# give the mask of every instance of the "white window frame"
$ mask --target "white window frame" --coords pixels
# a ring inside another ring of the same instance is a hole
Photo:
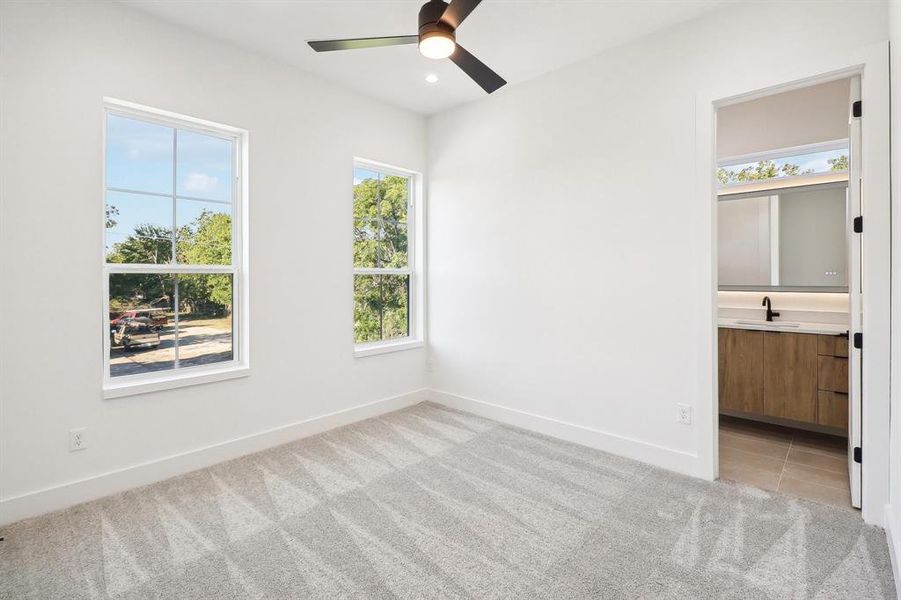
[[[102,165],[101,231],[106,235],[106,151],[107,115],[114,114],[179,129],[215,136],[233,141],[235,150],[232,201],[232,265],[128,264],[107,263],[105,241],[101,245],[102,282],[101,323],[103,358],[102,390],[104,398],[113,398],[243,377],[250,374],[249,353],[249,334],[248,221],[247,217],[248,185],[248,131],[238,128],[112,98],[104,98]],[[204,274],[223,273],[232,275],[233,293],[232,324],[232,360],[208,365],[191,366],[145,374],[110,377],[109,292],[109,276],[118,273],[155,273],[160,271],[171,274]]]
[[[354,357],[362,357],[424,347],[424,288],[422,240],[424,234],[422,214],[422,175],[418,172],[379,162],[361,158],[354,158],[353,169],[363,169],[389,175],[408,178],[407,224],[407,239],[408,256],[406,268],[361,268],[353,267],[353,238],[351,243],[352,287],[354,278],[358,275],[407,275],[409,280],[408,314],[409,336],[372,342],[354,343]],[[354,332],[350,331],[352,341]]]

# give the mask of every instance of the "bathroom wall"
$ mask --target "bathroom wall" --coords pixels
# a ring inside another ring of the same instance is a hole
[[[719,159],[846,138],[850,79],[841,79],[723,107],[717,113],[717,150]]]

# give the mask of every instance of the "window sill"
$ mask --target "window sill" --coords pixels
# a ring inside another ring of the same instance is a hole
[[[162,378],[142,378],[126,381],[107,382],[103,388],[103,398],[108,399],[124,397],[215,382],[250,376],[250,367],[241,365],[224,368],[198,371],[173,375]]]
[[[354,349],[354,357],[357,358],[388,353],[424,347],[424,342],[420,340],[406,338],[398,341],[381,342],[366,344],[356,345]]]

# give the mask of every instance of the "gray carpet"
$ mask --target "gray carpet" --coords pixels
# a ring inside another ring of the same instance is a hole
[[[6,527],[0,549],[0,598],[504,598],[895,598],[884,532],[864,525],[858,514],[731,484],[703,482],[433,405],[421,405],[135,490]]]

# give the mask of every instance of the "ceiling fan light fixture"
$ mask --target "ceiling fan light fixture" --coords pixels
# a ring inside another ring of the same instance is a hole
[[[453,34],[438,30],[422,34],[420,37],[419,46],[420,53],[424,56],[431,59],[443,59],[448,57],[454,52],[456,45]]]
[[[487,93],[491,94],[507,83],[503,78],[474,56],[456,42],[455,32],[460,25],[482,0],[452,0],[448,3],[444,0],[428,0],[421,6],[418,17],[418,33],[414,35],[324,40],[312,40],[307,42],[315,52],[325,52],[417,44],[422,55],[431,59],[441,59],[448,58]],[[432,76],[427,76],[427,82],[433,83]]]

